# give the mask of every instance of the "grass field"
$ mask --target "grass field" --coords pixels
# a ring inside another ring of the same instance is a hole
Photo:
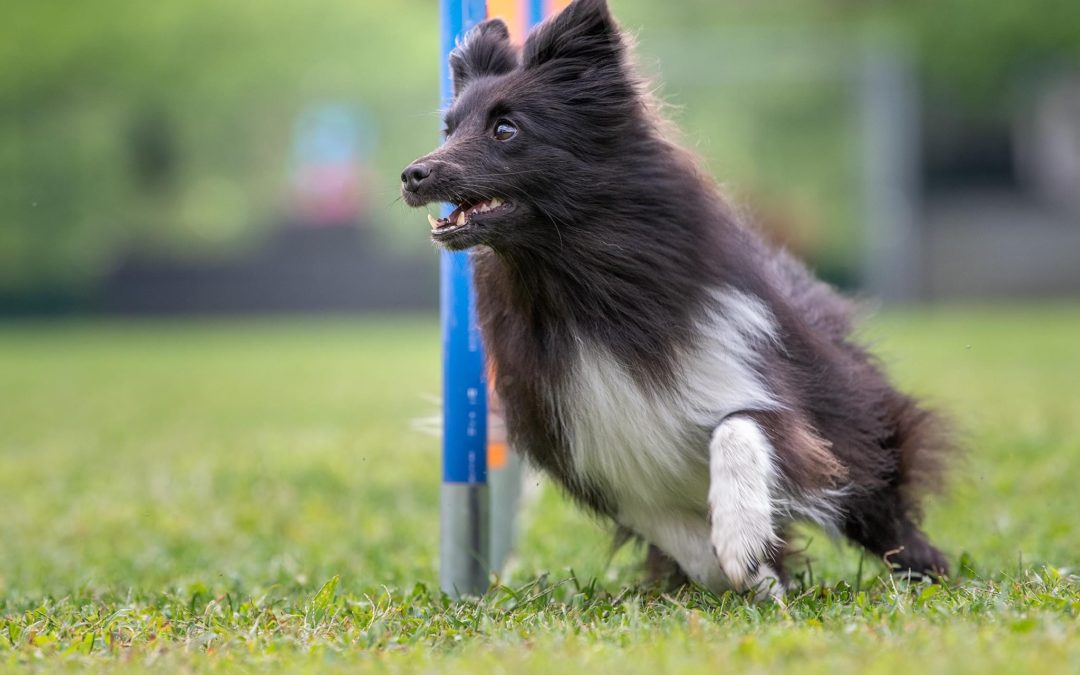
[[[626,548],[609,561],[605,528],[571,508],[547,485],[526,513],[524,535],[511,573],[481,601],[452,603],[436,592],[438,440],[414,429],[414,420],[434,414],[438,382],[438,331],[433,321],[400,319],[320,322],[71,323],[13,324],[0,327],[0,669],[265,669],[541,673],[588,670],[597,673],[715,672],[886,673],[1080,672],[1080,307],[893,313],[875,320],[866,331],[903,384],[952,412],[970,454],[951,496],[931,507],[926,527],[948,552],[958,577],[946,586],[908,585],[883,577],[881,565],[810,530],[803,533],[808,561],[799,570],[803,585],[783,606],[689,589],[667,596],[640,586],[639,553]]]

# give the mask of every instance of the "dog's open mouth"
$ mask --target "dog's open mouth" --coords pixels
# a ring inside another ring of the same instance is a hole
[[[446,218],[437,218],[428,213],[428,219],[431,226],[433,235],[447,235],[464,229],[475,221],[507,212],[513,209],[513,204],[496,197],[471,203],[456,204],[454,209]]]

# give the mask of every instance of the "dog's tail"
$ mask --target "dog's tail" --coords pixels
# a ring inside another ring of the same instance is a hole
[[[908,516],[914,522],[920,522],[923,515],[922,503],[928,495],[943,493],[954,462],[959,455],[951,427],[943,416],[906,395],[897,392],[892,407],[893,435],[889,440],[889,447],[898,448],[899,487]]]

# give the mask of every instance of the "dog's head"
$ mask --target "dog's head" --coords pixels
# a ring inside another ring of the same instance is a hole
[[[531,247],[554,241],[578,213],[587,212],[590,204],[609,202],[620,187],[620,166],[635,149],[634,140],[644,119],[632,76],[626,64],[625,44],[604,0],[576,0],[562,12],[530,33],[520,53],[512,46],[506,24],[495,18],[473,28],[450,55],[454,100],[445,114],[445,144],[409,165],[401,175],[402,193],[407,204],[416,207],[436,202],[449,202],[455,207],[446,219],[429,216],[433,241],[449,249],[463,249],[482,244],[497,249]]]

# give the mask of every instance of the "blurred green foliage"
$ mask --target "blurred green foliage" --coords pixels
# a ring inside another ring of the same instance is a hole
[[[298,114],[313,102],[334,101],[357,105],[371,113],[379,140],[373,160],[375,184],[368,187],[373,219],[385,246],[425,246],[421,220],[396,201],[399,167],[428,149],[437,139],[437,4],[435,0],[320,0],[310,3],[100,0],[90,3],[38,0],[7,4],[0,27],[0,257],[0,295],[44,287],[80,289],[106,271],[119,251],[132,246],[190,256],[218,255],[244,245],[283,214],[291,128]],[[611,0],[618,17],[639,35],[645,69],[673,80],[662,90],[679,108],[675,115],[715,171],[747,201],[775,206],[777,219],[811,243],[815,259],[839,266],[855,247],[860,219],[857,192],[859,170],[851,95],[840,81],[798,79],[766,85],[721,86],[705,77],[695,85],[695,67],[705,76],[724,65],[725,47],[749,26],[759,30],[759,54],[792,57],[783,28],[802,25],[826,47],[880,34],[906,37],[915,47],[930,86],[964,106],[1002,106],[1018,81],[1040,67],[1075,60],[1080,51],[1080,3],[1070,0],[998,1],[956,0],[863,3],[834,0],[754,3],[746,2]],[[688,62],[684,39],[718,47],[718,55]]]
[[[922,65],[930,88],[941,94],[947,93],[962,105],[973,107],[1000,107],[1014,101],[1025,92],[1025,86],[1048,70],[1063,67],[1075,69],[1080,65],[1080,4],[1074,0],[1027,0],[1021,3],[1002,0],[920,0],[911,4],[899,2],[892,8],[896,19],[910,26],[918,46]]]
[[[0,288],[77,283],[103,270],[118,247],[131,244],[197,253],[239,243],[254,224],[264,224],[281,212],[291,128],[297,114],[312,101],[332,100],[360,104],[378,119],[380,142],[376,164],[382,173],[395,176],[394,166],[429,145],[435,134],[437,33],[433,2],[406,1],[328,0],[309,3],[250,3],[203,0],[149,3],[126,0],[99,0],[89,4],[48,0],[7,5],[0,27],[0,173],[7,177],[0,188]],[[157,185],[140,182],[133,155],[133,136],[157,128],[171,165]],[[393,181],[386,181],[374,195],[375,204],[389,204],[397,192]]]

